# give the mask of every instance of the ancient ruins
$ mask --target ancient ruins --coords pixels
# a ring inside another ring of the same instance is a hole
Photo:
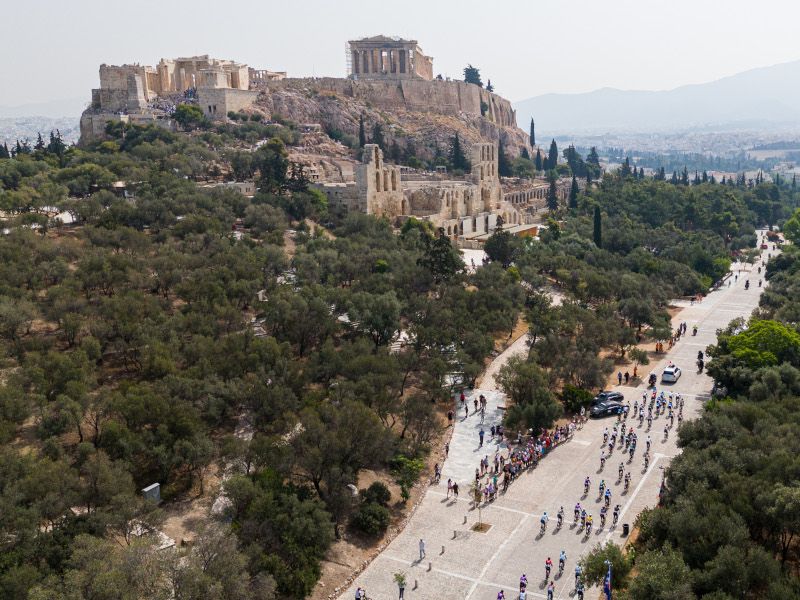
[[[411,217],[429,222],[462,246],[471,246],[484,241],[499,225],[518,235],[535,235],[542,220],[541,215],[545,208],[548,184],[541,182],[521,184],[515,181],[510,192],[504,193],[498,171],[497,146],[491,142],[473,145],[471,152],[471,173],[459,178],[440,173],[410,172],[403,176],[400,167],[385,164],[382,150],[376,144],[366,144],[363,149],[361,163],[355,168],[353,180],[343,182],[319,182],[314,185],[327,195],[330,210],[342,213],[359,212],[385,218],[397,224]],[[558,185],[559,200],[563,202],[568,194],[568,186],[563,182]]]
[[[92,90],[92,104],[81,116],[81,139],[85,141],[103,136],[106,124],[111,120],[141,124],[154,123],[170,128],[175,128],[171,117],[176,105],[185,102],[198,104],[211,120],[224,119],[229,111],[236,111],[251,106],[259,94],[251,88],[262,82],[279,80],[286,77],[286,73],[252,69],[245,64],[202,55],[183,58],[161,59],[155,67],[137,64],[119,66],[102,64],[99,69],[100,87]]]
[[[116,66],[102,64],[99,70],[100,88],[92,90],[92,104],[81,116],[81,142],[102,139],[109,121],[177,128],[172,115],[179,104],[197,104],[210,121],[229,121],[229,113],[258,112],[267,119],[275,112],[298,122],[308,144],[293,150],[292,158],[305,166],[313,184],[327,195],[332,211],[365,213],[387,218],[397,225],[411,217],[428,221],[462,246],[478,244],[500,225],[520,235],[535,234],[545,207],[548,184],[542,180],[504,178],[502,182],[498,174],[498,140],[505,138],[506,150],[536,152],[516,123],[516,114],[509,101],[479,86],[433,75],[433,58],[423,53],[417,41],[378,35],[348,42],[347,78],[287,78],[286,73],[254,69],[245,64],[204,55],[161,60],[154,66],[135,64]],[[385,163],[383,151],[375,144],[365,144],[357,161],[348,153],[330,158],[319,153],[319,144],[325,145],[329,114],[312,112],[314,97],[338,98],[344,106],[354,102],[396,115],[421,115],[430,123],[436,114],[455,121],[471,123],[471,140],[462,139],[470,158],[471,172],[466,174],[431,173]],[[569,183],[561,181],[557,190],[562,202],[568,193]]]
[[[353,79],[371,79],[380,78],[405,79],[419,78],[429,81],[433,79],[433,59],[423,53],[416,40],[404,40],[400,38],[392,38],[382,35],[349,42],[351,57],[348,73]]]

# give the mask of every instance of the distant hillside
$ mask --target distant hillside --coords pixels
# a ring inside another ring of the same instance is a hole
[[[744,72],[709,83],[683,86],[669,91],[628,91],[606,88],[583,94],[547,94],[515,103],[519,123],[525,127],[532,115],[540,132],[554,133],[625,131],[652,131],[682,129],[688,127],[728,129],[755,128],[769,129],[779,126],[800,124],[800,60]]]

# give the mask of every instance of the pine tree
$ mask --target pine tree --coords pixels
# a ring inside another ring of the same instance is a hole
[[[673,185],[677,185],[679,182],[678,176],[676,171],[673,171],[673,173],[670,181]]]
[[[535,126],[533,117],[531,117],[530,126],[530,143],[532,147],[536,145],[535,130]]]
[[[549,176],[549,187],[547,197],[547,206],[550,212],[555,212],[558,208],[558,201],[556,179],[557,177],[554,171],[550,171]]]
[[[577,180],[575,175],[573,175],[570,191],[569,198],[569,209],[576,209],[578,205],[577,201],[579,192],[579,188]]]
[[[372,135],[372,143],[378,145],[383,151],[385,148],[385,140],[382,127],[380,123],[376,123],[373,128]]]
[[[543,161],[541,151],[537,149],[537,153],[534,161],[535,167],[537,171],[542,171],[543,169]]]
[[[552,139],[548,155],[547,164],[547,169],[556,169],[558,162],[558,148],[556,143],[554,139]]]
[[[10,158],[10,154],[6,143],[2,144],[4,145],[0,145],[0,159],[8,159]]]
[[[59,130],[58,129],[54,131],[56,132],[51,131],[48,145],[47,145],[46,149],[49,154],[55,155],[61,157],[66,149],[66,146],[62,138]]]
[[[363,112],[359,117],[359,148],[363,148],[366,143],[366,136],[364,118]]]
[[[37,133],[37,140],[33,150],[37,150],[36,151],[44,150],[45,146],[41,133]]]
[[[463,72],[464,74],[464,81],[467,83],[471,83],[476,85],[482,88],[483,85],[480,74],[479,69],[475,67],[468,63],[468,66],[464,68]]]
[[[502,139],[498,139],[498,175],[505,177],[511,177],[513,173],[510,162],[507,156],[506,156]]]
[[[593,226],[593,239],[595,244],[598,248],[602,248],[602,217],[600,208],[597,204],[594,209]]]
[[[491,80],[489,79],[488,78],[486,86],[486,90],[491,93],[495,92],[494,91],[494,88],[491,83]]]

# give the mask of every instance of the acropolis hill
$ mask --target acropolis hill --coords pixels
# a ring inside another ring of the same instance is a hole
[[[196,104],[211,122],[236,124],[243,117],[278,123],[293,122],[304,133],[300,144],[289,149],[291,161],[304,165],[312,182],[326,194],[333,210],[358,211],[385,217],[397,223],[411,216],[429,220],[461,244],[477,242],[503,223],[528,230],[538,222],[548,186],[544,181],[500,181],[498,173],[498,149],[513,159],[525,150],[532,155],[538,150],[530,145],[528,134],[517,127],[515,113],[509,101],[475,84],[434,76],[433,58],[425,54],[415,40],[377,36],[348,42],[347,77],[291,78],[284,72],[255,69],[239,62],[202,56],[161,60],[156,66],[129,65],[100,67],[100,88],[92,91],[92,104],[81,117],[81,143],[102,139],[109,120],[177,129],[173,114],[179,104]],[[400,156],[412,155],[425,161],[446,153],[457,133],[473,166],[468,174],[428,173],[398,166]],[[377,125],[383,130],[383,151],[370,143],[354,158],[361,121],[370,134]],[[559,182],[558,191],[562,198],[567,194],[568,182]]]
[[[230,112],[249,111],[262,112],[266,118],[278,116],[302,123],[318,123],[326,129],[356,135],[358,131],[358,116],[363,112],[385,112],[390,123],[397,112],[441,115],[463,121],[465,126],[460,128],[451,120],[449,130],[464,129],[465,141],[498,141],[502,135],[509,154],[515,157],[527,143],[525,133],[516,128],[516,115],[509,101],[476,85],[433,77],[432,58],[423,54],[416,41],[378,36],[350,42],[347,78],[289,78],[286,73],[255,69],[245,64],[202,56],[161,60],[155,67],[136,64],[116,66],[100,65],[100,87],[92,91],[92,104],[81,117],[81,141],[87,142],[103,135],[106,124],[110,119],[142,124],[150,122],[173,128],[171,114],[178,103],[192,103],[200,106],[210,120],[225,120]],[[395,133],[401,146],[407,137],[416,133],[402,129]],[[448,128],[448,121],[434,119],[438,126]],[[427,140],[423,139],[421,149],[424,155]],[[350,105],[336,109],[336,103]]]

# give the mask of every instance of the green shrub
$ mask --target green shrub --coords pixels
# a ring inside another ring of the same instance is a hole
[[[391,494],[387,486],[383,483],[379,481],[375,481],[366,489],[361,491],[361,496],[364,503],[371,503],[386,506],[391,498]]]
[[[369,536],[377,536],[383,533],[388,527],[390,520],[390,514],[388,509],[376,503],[367,502],[362,504],[356,512],[351,522],[354,528]]]
[[[594,396],[588,391],[568,384],[565,385],[561,394],[562,401],[566,410],[572,412],[579,412],[582,407],[588,406]]]

